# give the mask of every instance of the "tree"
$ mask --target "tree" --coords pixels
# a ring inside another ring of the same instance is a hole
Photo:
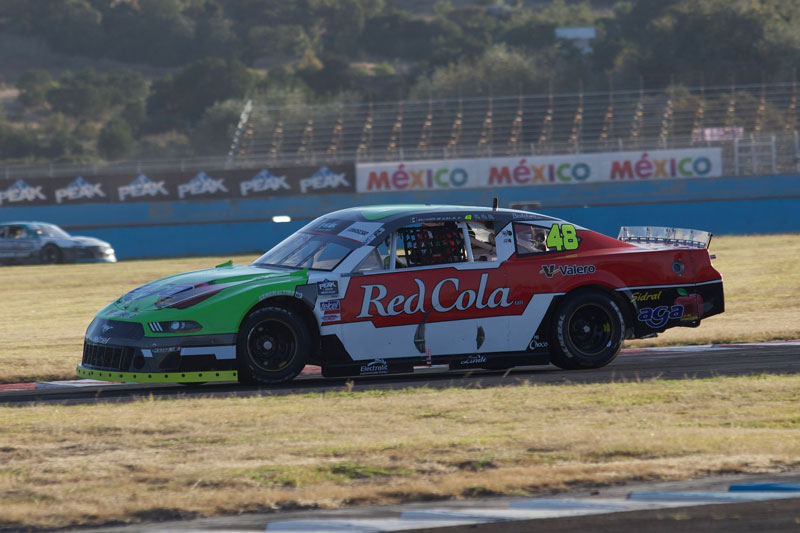
[[[7,160],[14,160],[29,159],[35,157],[40,149],[39,143],[34,133],[27,129],[19,131],[10,126],[9,124],[0,118],[0,159]]]
[[[102,50],[103,33],[101,13],[87,0],[40,0],[36,2],[30,2],[29,12],[32,16],[30,20],[37,32],[53,49],[63,53],[94,56],[103,55]]]
[[[178,66],[190,56],[194,30],[192,21],[182,13],[182,2],[178,0],[139,0],[135,2],[117,2],[111,3],[105,14],[103,22],[106,38],[106,55],[127,62],[140,62],[163,66]]]
[[[620,4],[613,15],[601,21],[601,38],[595,48],[596,65],[600,69],[614,73],[615,78],[644,76],[645,81],[655,86],[665,86],[672,74],[698,82],[702,79],[706,83],[730,83],[733,74],[738,82],[760,82],[763,74],[775,77],[797,65],[800,54],[800,37],[796,29],[800,23],[800,4],[786,0],[764,0],[748,2],[733,2],[726,0],[643,0],[632,4]]]
[[[47,101],[55,112],[60,112],[66,115],[78,118],[86,117],[97,118],[108,109],[110,104],[109,95],[105,88],[105,80],[89,67],[76,73],[66,71],[59,80],[58,84],[47,93]]]
[[[108,122],[100,131],[97,144],[99,153],[107,160],[118,160],[129,154],[133,150],[135,143],[132,131],[130,126],[123,118],[115,117]]]
[[[423,60],[427,58],[441,46],[454,42],[461,37],[462,30],[459,26],[443,17],[439,17],[429,20],[400,10],[392,9],[378,15],[368,21],[360,38],[360,46],[374,54],[378,54],[388,57],[415,60]]]
[[[38,107],[46,103],[47,92],[54,87],[54,82],[48,71],[39,69],[35,69],[24,72],[17,80],[16,87],[20,90],[18,100],[22,106],[29,109]]]
[[[148,90],[144,80],[140,72],[129,69],[115,69],[108,72],[103,83],[108,92],[109,103],[112,105],[122,105],[143,100],[146,96]]]
[[[199,154],[213,154],[222,155],[228,152],[244,105],[241,100],[228,100],[228,101],[216,103],[207,109],[191,135],[191,142],[195,152]]]
[[[227,61],[216,58],[209,58],[192,63],[174,75],[160,80],[151,86],[151,94],[148,100],[148,116],[163,128],[168,125],[193,124],[201,118],[206,108],[217,102],[229,99],[242,98],[255,87],[256,77],[239,60]]]
[[[437,68],[430,76],[420,79],[411,91],[411,98],[424,99],[430,96],[437,98],[448,97],[509,94],[517,94],[521,91],[532,92],[545,90],[554,72],[557,58],[556,50],[552,49],[536,54],[531,54],[513,50],[503,45],[496,45],[488,49],[482,56],[475,60],[462,60],[444,67]]]
[[[360,72],[352,68],[349,60],[346,56],[335,54],[327,54],[322,57],[323,66],[319,69],[308,69],[302,70],[297,74],[318,94],[331,94],[355,88],[358,84],[358,80],[362,77]]]

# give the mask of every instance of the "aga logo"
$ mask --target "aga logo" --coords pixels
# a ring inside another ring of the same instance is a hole
[[[684,306],[680,305],[675,305],[671,306],[667,306],[649,307],[641,308],[637,317],[639,321],[643,322],[652,328],[657,329],[662,327],[670,320],[674,320],[681,319],[684,314]]]

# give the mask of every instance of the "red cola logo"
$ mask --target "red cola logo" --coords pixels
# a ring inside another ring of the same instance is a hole
[[[411,294],[397,294],[389,297],[387,287],[382,284],[374,284],[362,285],[363,296],[360,313],[354,318],[371,318],[376,315],[384,317],[390,316],[422,314],[432,311],[442,313],[457,311],[505,308],[515,305],[509,299],[510,288],[506,287],[499,287],[492,290],[487,290],[488,274],[482,273],[477,290],[460,288],[461,281],[457,278],[445,278],[436,283],[428,296],[428,289],[422,280],[413,278],[418,290]]]

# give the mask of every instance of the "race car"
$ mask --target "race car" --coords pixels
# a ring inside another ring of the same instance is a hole
[[[82,262],[116,262],[115,252],[109,243],[92,237],[72,236],[56,225],[42,222],[8,222],[0,224],[0,264],[21,264],[40,263],[44,264]]]
[[[560,219],[522,210],[455,206],[401,205],[349,208],[317,218],[245,267],[224,263],[213,268],[175,275],[138,287],[101,309],[86,331],[83,358],[76,371],[80,377],[114,381],[183,383],[237,380],[244,383],[271,384],[292,380],[307,364],[319,365],[323,376],[359,376],[412,372],[416,366],[449,365],[449,369],[504,369],[516,366],[552,364],[567,370],[603,367],[616,358],[624,339],[650,337],[675,326],[693,326],[724,310],[722,275],[712,266],[707,248],[712,235],[703,231],[639,227],[624,228],[616,239]]]

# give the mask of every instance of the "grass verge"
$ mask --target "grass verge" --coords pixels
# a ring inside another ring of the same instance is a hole
[[[51,528],[300,507],[333,507],[342,505],[490,495],[539,495],[587,485],[614,484],[632,480],[679,479],[724,472],[770,472],[800,467],[800,417],[796,408],[800,376],[757,376],[686,381],[655,381],[559,386],[525,386],[479,390],[345,392],[303,396],[159,401],[151,398],[124,404],[0,408],[0,528]]]
[[[208,267],[226,261],[228,256],[123,262],[116,264],[93,264],[1,267],[2,285],[0,295],[0,383],[75,378],[75,365],[80,361],[84,331],[99,309],[122,294],[146,282],[174,273]],[[725,283],[726,313],[705,320],[699,328],[673,328],[657,338],[630,342],[628,346],[637,347],[658,345],[719,343],[800,338],[800,275],[800,234],[726,236],[713,239],[711,251],[718,255],[714,265],[723,273]],[[248,263],[255,259],[254,255],[233,257],[235,263]]]

